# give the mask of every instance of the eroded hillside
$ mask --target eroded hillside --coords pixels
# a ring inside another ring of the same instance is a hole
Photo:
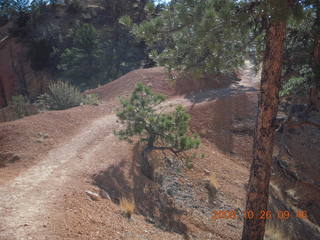
[[[91,91],[100,95],[103,101],[99,106],[81,106],[69,110],[46,112],[19,120],[0,124],[1,158],[4,167],[0,168],[0,193],[1,199],[0,238],[8,240],[28,237],[38,239],[216,239],[240,239],[243,218],[212,220],[212,210],[236,210],[239,216],[243,214],[248,179],[251,149],[257,102],[256,82],[258,81],[247,62],[246,68],[239,72],[240,82],[236,82],[227,87],[177,95],[173,84],[167,81],[167,75],[163,68],[155,68],[133,71],[113,82]],[[112,132],[120,126],[114,113],[119,105],[119,96],[128,96],[140,80],[156,91],[170,95],[163,106],[169,109],[180,104],[187,108],[192,117],[191,129],[200,134],[202,141],[200,148],[187,153],[189,157],[196,153],[192,167],[188,168],[175,156],[161,151],[152,154],[152,159],[158,163],[156,176],[153,181],[141,174],[141,160],[139,145],[132,145],[118,140]],[[268,239],[280,239],[276,236],[284,236],[289,239],[311,239],[319,234],[316,197],[319,196],[316,159],[319,154],[317,142],[318,130],[308,126],[284,132],[286,152],[274,164],[274,173],[271,187],[272,197],[270,201],[273,210],[280,209],[294,210],[303,209],[308,211],[309,219],[269,220]],[[135,201],[136,211],[131,221],[124,217],[118,202],[124,197]],[[208,189],[208,182],[211,176],[215,176],[217,191],[213,196]],[[311,147],[298,142],[308,137],[315,143]],[[280,140],[282,135],[278,133]]]

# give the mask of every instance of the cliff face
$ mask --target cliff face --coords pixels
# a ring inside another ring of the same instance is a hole
[[[27,54],[28,48],[21,43],[17,42],[17,39],[4,36],[6,37],[1,38],[0,49],[0,107],[4,107],[7,106],[12,97],[12,96],[22,94],[29,97],[30,99],[34,100],[39,93],[43,92],[48,80],[47,74],[43,72],[36,72],[31,68],[29,60]],[[7,26],[0,29],[3,36],[6,31]]]

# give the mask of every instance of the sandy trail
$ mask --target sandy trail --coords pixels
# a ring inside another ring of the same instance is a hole
[[[108,158],[108,154],[112,155],[116,154],[114,149],[119,149],[119,142],[113,134],[112,130],[119,127],[114,114],[110,114],[94,121],[70,139],[50,151],[42,160],[8,183],[0,186],[0,240],[27,239],[59,239],[51,234],[47,225],[50,220],[50,212],[53,208],[56,211],[64,211],[58,203],[66,192],[71,191],[78,186],[72,185],[78,183],[74,179],[80,176],[92,174],[98,167],[105,167],[115,162],[114,158]],[[199,98],[204,98],[213,96],[217,98],[227,96],[233,93],[232,89],[240,89],[245,90],[256,86],[258,80],[252,75],[251,66],[247,63],[243,71],[243,80],[239,83],[227,89],[218,89],[200,93]],[[195,104],[194,98],[186,96],[187,98],[181,96],[172,98],[166,101],[162,106],[168,108],[173,107],[179,104],[186,106],[190,106]],[[94,158],[98,154],[102,154],[106,155],[106,161],[100,162]]]

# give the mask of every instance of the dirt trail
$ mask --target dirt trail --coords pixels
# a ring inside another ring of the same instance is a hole
[[[45,158],[9,183],[0,187],[1,204],[0,209],[1,214],[0,219],[0,239],[25,239],[26,236],[36,236],[45,226],[44,219],[51,217],[46,215],[48,208],[53,207],[58,198],[69,189],[74,187],[66,184],[79,173],[88,171],[95,154],[98,151],[111,151],[116,140],[112,132],[117,125],[115,115],[108,115],[95,121],[72,138],[69,142],[61,143],[60,147],[51,150]],[[109,163],[103,162],[104,165]],[[43,239],[38,237],[35,239]]]
[[[68,191],[73,191],[79,183],[75,179],[80,177],[87,176],[93,173],[98,169],[113,164],[117,158],[115,157],[121,150],[121,144],[112,133],[113,129],[119,127],[114,114],[110,114],[94,121],[72,138],[66,142],[62,142],[59,146],[49,152],[46,157],[14,179],[0,187],[0,240],[25,239],[57,239],[46,225],[50,222],[50,211],[52,210],[64,212],[63,208],[58,203]],[[198,96],[206,98],[206,94],[218,96],[227,96],[234,93],[229,89],[238,89],[255,87],[257,82],[253,75],[248,63],[243,71],[243,81],[227,89],[223,89],[213,90]],[[195,105],[194,98],[188,98],[180,97],[175,97],[166,101],[165,106],[181,104],[187,106]],[[95,157],[102,154],[106,156],[105,161],[101,161]]]

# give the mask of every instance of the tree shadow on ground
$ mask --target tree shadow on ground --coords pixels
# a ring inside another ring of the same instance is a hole
[[[255,92],[255,89],[241,87],[237,89],[226,89],[214,90],[187,96],[194,104],[190,109],[189,113],[192,115],[191,126],[199,133],[201,137],[205,138],[216,145],[220,150],[226,153],[235,153],[235,146],[234,140],[235,134],[250,133],[249,123],[255,119],[256,111],[256,103],[246,94],[249,92]],[[206,101],[206,104],[195,104]]]
[[[141,163],[142,159],[141,154],[141,148],[137,143],[133,150],[133,157],[132,161],[121,160],[118,164],[111,166],[105,170],[94,176],[95,184],[108,193],[113,201],[118,204],[121,198],[125,198],[133,200],[135,203],[136,211],[140,214],[146,217],[147,221],[155,223],[160,228],[167,231],[182,234],[187,240],[187,227],[180,219],[184,212],[176,207],[173,200],[160,188],[160,186],[143,175],[140,170]]]
[[[258,91],[255,88],[251,87],[238,86],[235,88],[226,88],[214,89],[203,91],[194,92],[186,95],[186,98],[194,104],[199,103],[206,101],[210,101],[221,98],[243,94],[250,92],[254,92]]]
[[[182,74],[177,76],[176,75],[175,86],[175,92],[178,94],[184,94],[196,91],[212,89],[218,89],[230,87],[233,84],[237,83],[241,80],[237,75],[236,73],[226,74],[207,75],[205,76],[201,74],[197,74],[189,72],[186,72]]]

